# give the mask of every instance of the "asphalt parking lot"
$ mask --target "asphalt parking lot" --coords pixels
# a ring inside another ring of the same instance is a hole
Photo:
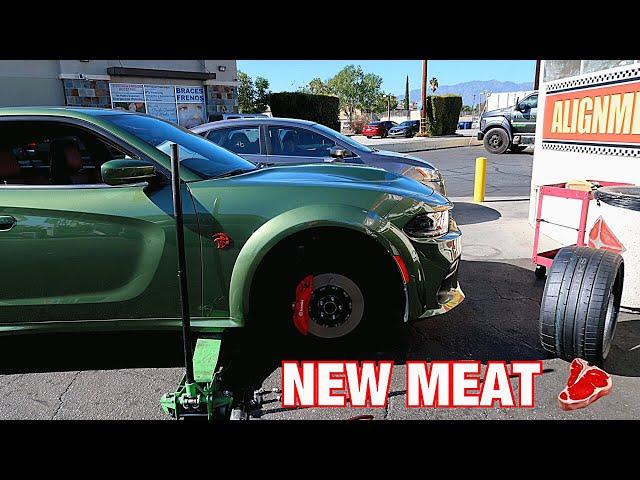
[[[532,157],[530,152],[497,156],[488,155],[480,146],[430,151],[415,154],[436,164],[446,176],[449,193],[456,204],[455,215],[464,233],[463,258],[460,268],[460,282],[466,295],[464,304],[445,315],[413,323],[374,349],[366,352],[344,352],[344,358],[392,359],[396,363],[387,409],[283,409],[275,394],[267,394],[265,403],[251,415],[255,419],[344,419],[367,412],[379,419],[640,419],[640,315],[622,314],[613,347],[604,368],[614,376],[612,393],[584,410],[565,412],[556,407],[556,396],[564,386],[568,372],[568,363],[548,357],[538,344],[537,316],[544,283],[535,279],[529,260],[532,232],[526,220]],[[34,335],[0,338],[0,419],[164,419],[158,400],[162,394],[174,389],[182,374],[181,341],[178,334],[170,333]],[[539,359],[544,360],[544,373],[536,382],[536,407],[532,409],[409,409],[405,407],[404,375],[405,361],[417,360],[472,359],[481,361]],[[235,367],[240,377],[256,385],[272,388],[280,385],[279,358],[267,342],[253,345],[252,354]],[[487,202],[481,206],[472,203],[474,160],[476,156],[488,156]]]

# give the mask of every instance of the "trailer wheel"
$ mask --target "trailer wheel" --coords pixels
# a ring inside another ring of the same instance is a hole
[[[567,361],[579,357],[596,364],[602,364],[609,352],[617,323],[623,284],[624,268],[622,256],[612,252],[584,247],[570,246],[559,250],[549,271],[542,299],[539,324],[540,340],[544,349]]]
[[[547,273],[547,270],[545,266],[539,265],[535,267],[535,274],[536,278],[541,280],[545,278]]]
[[[484,146],[486,150],[490,153],[497,154],[502,154],[509,148],[510,144],[509,137],[507,133],[504,129],[500,128],[492,128],[485,134],[484,139]]]

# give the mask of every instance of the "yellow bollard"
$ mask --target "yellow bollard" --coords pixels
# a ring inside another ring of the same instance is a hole
[[[486,164],[487,160],[486,157],[477,157],[476,160],[475,171],[474,194],[474,203],[483,203],[485,195],[486,175]]]

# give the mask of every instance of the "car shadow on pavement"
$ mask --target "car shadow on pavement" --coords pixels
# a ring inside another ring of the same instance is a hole
[[[452,211],[452,215],[458,225],[466,225],[482,223],[493,221],[501,218],[500,212],[492,208],[483,205],[465,202],[454,202],[454,207]]]
[[[605,362],[603,367],[607,372],[621,376],[640,377],[640,314],[621,313],[610,353]]]
[[[122,333],[80,333],[15,335],[0,337],[0,374],[73,371],[80,370],[106,370],[136,368],[153,368],[178,367],[184,364],[181,336],[176,332],[126,332]]]

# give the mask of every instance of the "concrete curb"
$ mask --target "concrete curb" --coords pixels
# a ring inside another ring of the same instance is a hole
[[[382,143],[367,145],[378,149],[402,153],[461,147],[478,146],[483,144],[476,137],[464,136],[458,137],[428,138],[415,138],[410,141]]]

